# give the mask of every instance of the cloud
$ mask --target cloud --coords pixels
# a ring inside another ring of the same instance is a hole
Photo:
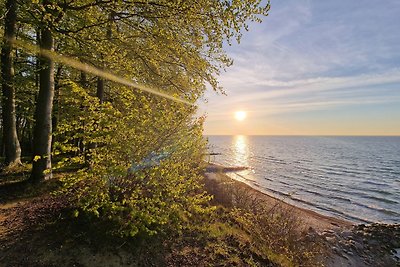
[[[245,94],[240,94],[230,100],[231,103],[250,101],[263,99],[267,99],[292,95],[307,94],[324,91],[335,90],[342,90],[352,88],[358,89],[359,88],[375,86],[396,83],[400,83],[400,70],[396,69],[382,74],[375,74],[361,75],[346,77],[319,77],[302,80],[283,81],[275,80],[266,80],[260,79],[245,83],[241,86],[248,88],[254,88],[253,92],[249,92]]]
[[[261,117],[267,114],[293,113],[323,110],[335,110],[345,107],[364,105],[382,106],[388,103],[400,103],[400,38],[398,27],[400,23],[400,1],[388,0],[378,5],[372,5],[368,0],[352,1],[289,1],[273,1],[270,16],[260,25],[251,25],[250,32],[245,34],[240,45],[227,48],[234,61],[234,65],[218,79],[229,96],[217,96],[212,93],[205,94],[209,101],[207,105],[201,104],[202,112],[208,111],[208,121],[222,121],[236,109],[248,109],[254,116]]]
[[[274,114],[296,112],[301,112],[315,110],[323,110],[339,108],[342,106],[382,104],[387,103],[400,103],[400,70],[397,69],[381,74],[360,75],[348,77],[320,77],[308,79],[288,81],[266,80],[255,81],[246,85],[248,90],[245,94],[241,91],[229,96],[211,97],[209,103],[204,110],[209,110],[209,120],[222,120],[231,114],[235,109],[244,108],[257,117]]]
[[[235,73],[242,72],[246,70],[269,79],[288,80],[330,75],[335,76],[366,73],[377,71],[382,72],[389,68],[399,67],[400,54],[398,28],[400,24],[400,2],[395,0],[386,0],[385,4],[373,5],[369,2],[360,0],[356,2],[340,3],[336,1],[294,1],[272,2],[272,8],[269,17],[265,18],[262,24],[251,25],[250,32],[245,34],[239,46],[228,47],[228,51],[235,61],[235,66],[229,71]]]

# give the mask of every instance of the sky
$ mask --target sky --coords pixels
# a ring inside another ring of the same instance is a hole
[[[240,134],[249,135],[400,135],[400,0],[373,1],[361,0],[271,0],[271,8],[269,16],[264,18],[262,24],[250,23],[250,31],[244,33],[240,43],[225,47],[227,52],[234,61],[234,65],[221,74],[218,79],[226,92],[226,96],[209,90],[200,104],[200,114],[206,114],[205,135],[225,134],[230,135]],[[234,113],[239,110],[247,111],[247,118],[242,121],[235,120]]]

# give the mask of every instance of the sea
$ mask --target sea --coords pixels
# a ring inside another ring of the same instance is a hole
[[[209,144],[209,152],[221,154],[210,156],[208,160],[227,166],[245,166],[250,168],[243,171],[228,173],[231,177],[243,182],[260,191],[279,198],[286,202],[327,215],[345,219],[357,223],[400,223],[400,137],[365,137],[343,136],[320,137],[314,136],[250,136],[239,135],[235,136],[207,136]]]

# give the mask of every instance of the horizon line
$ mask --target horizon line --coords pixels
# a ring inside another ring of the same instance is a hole
[[[400,133],[399,135],[353,135],[333,134],[326,135],[322,134],[320,135],[318,134],[271,134],[203,134],[203,136],[270,136],[299,137],[400,137]]]

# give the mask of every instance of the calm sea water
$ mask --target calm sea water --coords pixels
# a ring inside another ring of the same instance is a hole
[[[222,155],[211,157],[213,161],[226,165],[235,166],[250,166],[249,170],[229,174],[234,178],[245,182],[257,189],[278,197],[284,201],[328,215],[342,218],[356,222],[373,222],[400,223],[400,137],[289,137],[267,136],[208,136],[210,151],[222,153]]]

